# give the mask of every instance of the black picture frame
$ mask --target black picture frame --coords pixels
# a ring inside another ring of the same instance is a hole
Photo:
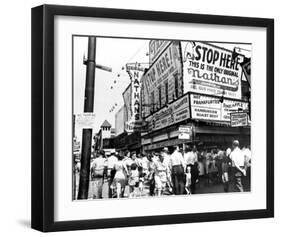
[[[122,227],[199,222],[229,220],[274,217],[274,19],[225,16],[194,14],[162,12],[117,9],[48,5],[42,5],[32,9],[32,35],[31,39],[32,49],[32,201],[32,219],[31,224],[32,228],[45,232],[54,231],[74,230],[102,228]],[[59,222],[54,221],[54,88],[54,18],[56,15],[90,17],[154,21],[211,24],[235,26],[265,27],[267,36],[266,41],[266,107],[266,117],[267,121],[266,128],[266,169],[267,175],[266,186],[266,209],[253,210],[187,214],[122,218],[90,220],[67,221]]]

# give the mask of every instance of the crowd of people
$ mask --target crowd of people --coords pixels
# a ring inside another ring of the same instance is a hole
[[[230,180],[232,180],[233,190],[243,192],[244,190],[242,179],[247,176],[250,177],[251,157],[251,152],[249,147],[244,147],[240,149],[238,140],[234,140],[231,148],[223,149],[214,148],[198,150],[195,145],[188,145],[165,148],[158,152],[143,153],[139,153],[127,151],[113,152],[107,157],[103,150],[98,151],[91,163],[91,182],[93,193],[93,199],[103,198],[103,189],[104,185],[108,185],[108,192],[106,196],[109,198],[121,198],[126,196],[130,198],[142,196],[145,188],[148,196],[196,194],[196,187],[203,182],[208,185],[219,184],[223,185],[223,190],[227,193],[230,189]],[[124,192],[127,186],[128,194]]]

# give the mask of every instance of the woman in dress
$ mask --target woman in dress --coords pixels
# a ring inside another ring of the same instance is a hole
[[[116,189],[117,198],[123,197],[125,189],[126,181],[126,174],[128,173],[126,165],[123,161],[123,156],[119,155],[118,157],[118,161],[114,164],[114,170],[116,171],[114,177],[113,181],[112,186],[111,188]]]
[[[167,184],[168,170],[168,166],[164,161],[164,157],[162,153],[161,155],[160,153],[159,158],[155,163],[155,178],[154,176],[155,182],[155,186],[157,193],[158,196],[161,196],[165,190]]]
[[[131,167],[130,167],[128,180],[129,188],[129,198],[136,197],[137,195],[137,191],[139,187],[139,172],[138,167],[136,163],[132,163]]]

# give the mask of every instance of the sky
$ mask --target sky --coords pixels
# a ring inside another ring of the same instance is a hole
[[[102,123],[106,118],[115,128],[115,113],[120,109],[123,104],[123,100],[122,93],[130,83],[129,76],[126,71],[121,69],[128,63],[139,62],[148,63],[149,60],[147,54],[149,41],[146,40],[111,38],[97,38],[96,49],[96,63],[113,68],[111,73],[96,68],[95,83],[94,110],[95,118],[94,133],[98,132]],[[83,113],[83,102],[85,86],[86,72],[86,67],[83,63],[83,54],[87,57],[88,37],[74,37],[73,58],[74,73],[73,108],[74,114]],[[81,128],[76,128],[76,135],[80,138]],[[114,107],[113,112],[109,111]],[[112,85],[114,89],[110,89]]]
[[[123,104],[123,99],[122,94],[130,82],[127,72],[121,67],[125,67],[126,63],[140,62],[144,63],[148,63],[149,40],[135,39],[107,38],[98,37],[96,43],[96,63],[112,68],[112,72],[104,71],[100,69],[96,69],[95,82],[94,108],[95,118],[93,132],[95,133],[99,131],[101,125],[105,119],[109,121],[114,128],[115,126],[115,113],[120,109]],[[73,110],[74,114],[83,113],[83,108],[86,72],[86,67],[83,63],[83,56],[87,57],[88,43],[88,36],[75,36],[73,42],[73,82],[74,86],[73,95]],[[231,50],[238,44],[231,44],[214,43],[214,44]],[[76,126],[75,133],[79,140],[82,134],[82,129]],[[251,51],[251,45],[240,45],[240,47]]]

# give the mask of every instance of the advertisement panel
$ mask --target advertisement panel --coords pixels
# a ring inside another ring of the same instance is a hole
[[[75,119],[76,119],[75,123],[78,127],[85,128],[93,128],[94,126],[95,114],[90,112],[84,112],[86,113],[77,114],[75,115]]]
[[[180,127],[179,125],[179,133],[178,138],[181,139],[187,139],[187,140],[191,139],[192,135],[192,127],[190,126],[185,126],[181,125]]]
[[[209,96],[193,94],[190,94],[191,111],[191,115],[193,119],[205,120],[230,122],[230,114],[234,112],[241,111],[247,111],[248,109],[248,103],[243,101],[238,101],[227,99],[223,99],[223,101],[219,98]]]
[[[248,124],[248,113],[238,112],[240,113],[231,113],[230,116],[230,121],[231,127],[236,127],[247,126]]]
[[[166,47],[167,47],[170,42],[171,41],[161,40],[151,40],[149,43],[149,62],[152,63],[153,63],[158,56],[162,53],[165,48]]]
[[[189,97],[190,96],[186,95],[181,98],[170,104],[166,107],[163,108],[157,112],[147,118],[146,121],[148,124],[148,131],[152,131],[164,128],[165,127],[172,125],[190,118],[189,105]]]
[[[126,70],[129,75],[131,83],[130,86],[129,92],[125,91],[123,94],[124,102],[126,106],[126,108],[128,112],[128,120],[125,124],[125,131],[130,132],[141,129],[142,123],[141,110],[140,106],[141,102],[141,79],[145,70],[146,69],[140,65],[142,64],[138,63],[129,63],[127,64],[126,65]]]
[[[180,54],[180,45],[179,41],[172,41],[165,49],[144,75],[142,80],[143,84],[144,109],[145,113],[144,116],[148,116],[152,108],[156,109],[177,98],[183,95],[182,69],[182,66]]]
[[[239,57],[233,58],[232,51],[213,45],[207,43],[197,42],[181,42],[183,66],[184,86],[184,93],[189,92],[194,92],[218,96],[223,96],[237,99],[241,99],[241,87],[242,69],[240,63],[241,58]]]

